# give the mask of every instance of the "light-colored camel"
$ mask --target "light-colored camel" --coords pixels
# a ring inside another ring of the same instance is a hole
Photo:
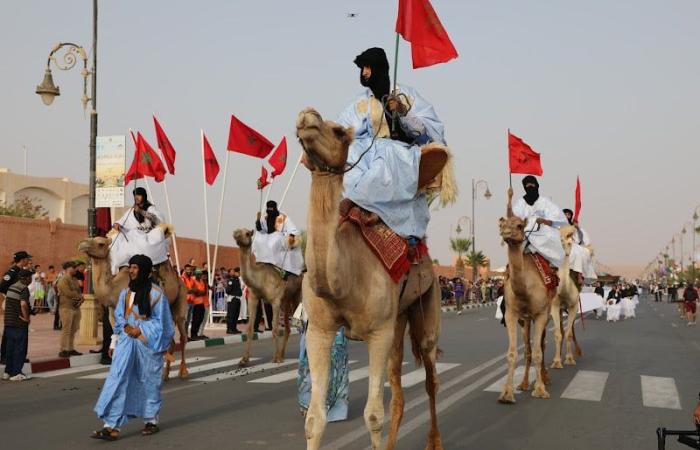
[[[576,229],[572,226],[567,226],[560,229],[560,236],[562,245],[566,256],[564,262],[558,273],[559,279],[559,285],[557,290],[557,294],[554,298],[551,305],[551,314],[554,324],[555,346],[554,358],[551,367],[558,369],[563,368],[561,358],[562,337],[566,335],[566,348],[567,350],[564,364],[571,365],[576,365],[572,350],[572,341],[574,340],[573,327],[579,308],[579,299],[580,291],[571,277],[569,259]],[[568,317],[565,328],[563,325],[562,314],[562,310],[566,310]],[[578,351],[581,352],[577,344],[576,346]]]
[[[513,384],[513,377],[517,360],[517,327],[520,320],[523,326],[523,338],[526,348],[526,365],[524,379],[520,386],[521,390],[528,390],[529,357],[528,352],[530,336],[530,324],[534,322],[534,348],[531,353],[534,366],[538,368],[532,396],[539,398],[550,398],[546,388],[547,376],[543,361],[544,336],[555,291],[548,291],[532,259],[524,255],[525,230],[526,222],[512,213],[512,189],[508,189],[508,199],[507,218],[501,218],[499,222],[500,234],[508,249],[508,270],[504,288],[504,299],[506,303],[505,318],[509,341],[507,354],[508,370],[506,380],[498,400],[502,403],[515,403]]]
[[[241,251],[241,275],[248,289],[248,304],[249,318],[244,355],[239,364],[243,367],[250,362],[252,342],[256,326],[255,319],[259,300],[263,299],[271,304],[273,310],[272,325],[272,334],[275,350],[272,362],[277,363],[283,362],[290,333],[290,318],[300,302],[302,277],[292,274],[288,274],[286,280],[281,277],[278,269],[268,264],[256,263],[251,251],[253,232],[245,229],[236,229],[233,234],[235,240]],[[279,332],[279,319],[281,314],[284,320],[284,336],[280,343]]]
[[[111,244],[111,238],[95,237],[82,240],[79,245],[79,251],[87,254],[92,260],[92,277],[95,298],[103,305],[113,309],[117,304],[120,292],[128,286],[129,281],[128,268],[121,268],[116,275],[112,275],[109,252]],[[176,271],[168,261],[153,267],[159,282],[169,302],[172,316],[180,334],[181,358],[179,369],[179,377],[184,379],[189,375],[185,359],[185,350],[187,339],[185,324],[187,309],[187,291]],[[174,340],[166,358],[166,367],[163,375],[165,381],[169,378],[169,373],[175,345]],[[166,235],[170,235],[170,228],[166,227]]]
[[[372,449],[380,449],[384,416],[383,394],[387,370],[391,388],[391,426],[386,448],[393,449],[396,444],[398,431],[403,415],[404,399],[401,384],[404,336],[408,324],[413,354],[417,362],[425,366],[431,423],[426,449],[443,449],[437,422],[436,397],[439,383],[436,370],[437,346],[440,329],[440,292],[429,256],[413,266],[406,282],[394,283],[378,259],[366,244],[357,227],[349,221],[339,225],[340,204],[343,190],[343,171],[348,155],[348,148],[353,139],[353,130],[323,119],[314,109],[306,108],[297,118],[297,135],[305,152],[305,164],[311,171],[310,205],[308,215],[308,239],[305,258],[308,271],[303,280],[303,302],[309,318],[306,340],[312,382],[311,399],[306,417],[305,430],[308,450],[319,450],[326,425],[326,398],[329,378],[330,352],[335,333],[340,326],[345,326],[349,336],[367,342],[369,355],[369,391],[364,413],[365,423],[370,433]]]

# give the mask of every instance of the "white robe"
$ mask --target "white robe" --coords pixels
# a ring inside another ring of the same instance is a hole
[[[137,254],[143,254],[149,257],[155,266],[168,260],[169,240],[165,238],[163,230],[158,225],[165,222],[164,217],[153,205],[146,211],[156,217],[154,221],[145,218],[143,223],[138,222],[132,209],[126,212],[117,223],[121,226],[122,232],[111,231],[109,235],[112,239],[112,246],[110,250],[111,267],[113,275],[117,273],[120,267],[128,265],[129,258]]]
[[[288,272],[298,275],[302,273],[304,266],[303,255],[300,246],[293,248],[289,248],[287,238],[288,236],[293,235],[299,237],[300,232],[287,215],[280,230],[276,230],[271,233],[268,233],[266,221],[261,221],[262,232],[256,232],[254,236],[252,247],[253,253],[256,258],[256,262],[272,264]]]
[[[574,235],[574,239],[575,241],[572,247],[569,259],[570,265],[570,269],[576,272],[583,274],[584,278],[589,281],[597,279],[597,275],[592,260],[590,250],[584,246],[590,245],[590,240],[589,236],[585,230],[579,227]]]
[[[528,243],[528,247],[532,251],[540,254],[544,257],[554,266],[558,268],[563,266],[565,257],[565,253],[561,243],[560,234],[558,228],[568,225],[568,221],[561,209],[553,201],[546,197],[541,196],[531,206],[522,198],[518,198],[513,205],[513,213],[520,218],[527,221],[525,232]],[[551,221],[553,225],[551,227],[547,225],[538,225],[536,222],[537,217]]]

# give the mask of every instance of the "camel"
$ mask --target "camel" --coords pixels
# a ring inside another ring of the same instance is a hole
[[[524,257],[525,221],[514,215],[512,211],[512,187],[508,191],[507,217],[499,220],[500,234],[508,249],[508,270],[504,290],[504,299],[506,303],[505,318],[509,341],[507,355],[508,369],[506,381],[498,399],[500,403],[514,404],[515,400],[513,385],[513,377],[517,359],[517,325],[519,320],[523,326],[523,339],[526,346],[525,354],[526,363],[525,374],[519,389],[526,390],[530,387],[528,377],[530,358],[529,344],[531,322],[534,323],[534,348],[531,353],[532,362],[538,368],[532,396],[538,398],[550,398],[546,389],[547,375],[543,361],[544,337],[555,292],[550,292],[546,287],[533,261]]]
[[[310,319],[306,337],[312,383],[311,399],[305,422],[307,450],[319,450],[326,425],[326,398],[329,376],[329,353],[338,327],[345,326],[348,337],[367,342],[369,356],[369,391],[364,413],[365,424],[370,434],[372,449],[379,449],[382,443],[384,383],[387,373],[391,387],[391,423],[386,449],[394,449],[403,414],[404,402],[401,380],[404,335],[408,324],[413,354],[417,363],[424,365],[431,420],[426,449],[436,450],[443,448],[437,422],[436,395],[439,383],[436,370],[437,346],[440,329],[440,292],[429,255],[422,258],[399,283],[394,283],[380,261],[365,243],[357,226],[349,222],[340,223],[340,205],[343,189],[343,173],[354,132],[330,121],[324,121],[316,110],[308,108],[299,113],[296,124],[297,135],[304,151],[304,164],[311,172],[310,208],[308,214],[308,237],[305,260],[308,271],[302,284],[304,306]]]
[[[558,287],[557,294],[554,298],[551,305],[551,316],[554,322],[555,348],[554,358],[551,367],[555,369],[562,369],[561,352],[563,335],[566,335],[566,346],[567,350],[564,364],[569,365],[575,365],[572,349],[572,341],[576,342],[573,332],[573,326],[578,312],[580,291],[572,279],[570,272],[569,258],[573,242],[573,236],[576,229],[572,226],[567,226],[560,229],[561,242],[565,252],[566,257],[562,266],[559,270],[559,277],[560,283]],[[568,316],[566,326],[564,331],[562,316],[562,310],[566,310]],[[580,357],[580,349],[576,343],[577,352]]]
[[[112,240],[104,237],[85,238],[81,241],[78,248],[80,252],[86,253],[92,260],[92,275],[95,298],[103,305],[112,309],[116,306],[121,291],[128,287],[129,279],[128,268],[123,267],[116,275],[112,275],[109,252]],[[179,367],[179,378],[184,379],[188,377],[188,371],[185,359],[185,350],[187,339],[185,324],[187,312],[187,291],[183,283],[170,262],[166,261],[153,268],[169,302],[172,316],[180,334],[181,360]],[[166,357],[166,365],[163,376],[164,380],[168,381],[171,362],[173,358],[175,343],[174,340]],[[158,225],[166,227],[166,236],[171,235],[171,227],[164,225]]]
[[[241,275],[248,289],[249,305],[249,317],[244,355],[238,364],[245,367],[250,361],[253,336],[257,324],[254,323],[259,300],[264,299],[270,303],[273,309],[272,326],[272,334],[275,350],[272,362],[277,363],[284,362],[285,353],[290,334],[290,317],[296,309],[300,302],[302,276],[288,274],[286,280],[281,277],[279,272],[274,266],[255,262],[251,251],[253,232],[245,229],[238,229],[233,232],[234,239],[241,251]],[[280,313],[284,319],[284,335],[281,343],[279,337],[279,323]]]

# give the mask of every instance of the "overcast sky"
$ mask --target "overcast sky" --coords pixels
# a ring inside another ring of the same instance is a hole
[[[434,213],[429,229],[431,253],[445,263],[451,259],[447,240],[459,217],[471,214],[471,178],[486,179],[494,196],[488,201],[479,195],[476,218],[477,245],[499,266],[506,260],[498,235],[497,220],[504,212],[508,184],[506,134],[508,127],[542,154],[544,172],[540,190],[563,207],[572,206],[576,176],[580,175],[584,193],[581,221],[593,238],[599,260],[610,265],[647,264],[691,216],[698,199],[699,154],[696,134],[700,118],[698,81],[700,77],[700,3],[696,0],[592,0],[587,1],[433,0],[434,6],[461,56],[455,61],[425,69],[412,70],[408,43],[401,42],[398,81],[415,87],[433,103],[446,128],[448,142],[454,154],[461,195],[456,206]],[[226,1],[120,0],[100,3],[98,79],[99,135],[125,134],[129,127],[140,130],[155,145],[151,114],[155,110],[177,151],[177,175],[169,180],[175,226],[180,234],[204,238],[200,128],[204,129],[223,167],[230,114],[234,113],[277,143],[283,134],[289,138],[291,163],[301,152],[293,133],[296,114],[306,106],[315,106],[325,117],[333,118],[360,89],[354,56],[370,46],[382,46],[392,55],[397,1],[358,0]],[[87,183],[89,122],[80,105],[81,81],[78,70],[52,72],[62,94],[49,109],[33,91],[42,79],[46,58],[54,42],[69,41],[91,45],[91,0],[0,2],[0,37],[3,45],[0,79],[0,166],[22,171],[22,144],[29,147],[31,175],[64,176]],[[238,154],[231,155],[221,242],[232,245],[231,229],[251,225],[259,202],[255,184],[260,162]],[[284,208],[301,227],[305,223],[309,185],[308,172],[300,170]],[[222,178],[209,191],[211,235],[214,231]],[[281,196],[287,176],[273,186],[272,198]],[[155,202],[164,208],[161,187],[155,187]],[[521,194],[520,176],[515,177],[516,194]]]

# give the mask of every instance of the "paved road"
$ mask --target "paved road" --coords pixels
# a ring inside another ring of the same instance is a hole
[[[517,394],[517,405],[507,406],[496,403],[499,381],[505,372],[505,331],[493,318],[494,308],[475,310],[460,316],[447,312],[443,316],[441,391],[439,395],[440,422],[445,449],[655,449],[655,427],[689,428],[691,415],[700,387],[700,328],[688,327],[678,319],[674,305],[641,302],[636,319],[612,324],[588,318],[578,336],[585,353],[576,366],[553,372],[549,400],[532,399],[528,393]],[[190,381],[173,380],[165,386],[161,434],[148,438],[140,437],[140,423],[132,422],[124,430],[119,442],[108,444],[87,439],[89,432],[100,425],[92,412],[106,370],[94,366],[18,384],[0,383],[0,441],[6,449],[91,449],[109,445],[111,449],[168,448],[304,449],[303,422],[298,412],[294,374],[297,362],[290,358],[283,366],[270,365],[271,341],[255,342],[254,352],[259,358],[249,370],[235,370],[235,363],[242,350],[240,344],[193,351]],[[366,393],[366,348],[360,343],[352,343],[351,350],[350,420],[328,426],[324,442],[327,449],[365,449],[369,444],[362,417]],[[400,449],[424,449],[427,414],[422,372],[409,363],[405,365],[406,411],[399,443]],[[293,337],[288,356],[294,356],[298,348],[298,337]],[[551,343],[546,358],[551,361]],[[671,442],[667,448],[682,448]]]

